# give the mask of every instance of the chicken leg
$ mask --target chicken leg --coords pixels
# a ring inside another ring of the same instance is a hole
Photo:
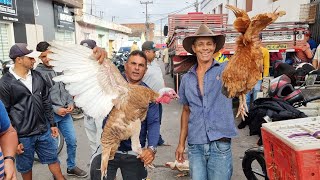
[[[246,102],[246,94],[241,94],[239,97],[239,104],[238,111],[236,117],[239,117],[240,114],[243,121],[245,120],[245,117],[247,117],[248,109]]]

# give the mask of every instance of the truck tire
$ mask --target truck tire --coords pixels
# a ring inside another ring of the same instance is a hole
[[[254,171],[252,166],[254,161],[256,160],[258,163],[262,172],[259,172],[260,176],[265,178],[265,180],[268,180],[268,178],[266,170],[266,165],[264,156],[263,152],[253,149],[251,150],[247,150],[243,159],[242,164],[243,171],[245,175],[248,180],[258,180],[257,176],[258,177],[259,175]]]

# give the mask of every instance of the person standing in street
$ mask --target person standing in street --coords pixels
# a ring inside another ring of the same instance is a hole
[[[233,165],[231,147],[231,138],[237,136],[237,130],[234,123],[234,117],[232,107],[232,100],[222,94],[222,86],[221,75],[228,62],[219,63],[213,58],[213,54],[219,51],[223,46],[225,42],[225,36],[218,34],[214,34],[206,25],[201,25],[193,35],[186,37],[183,41],[183,46],[186,51],[196,56],[197,62],[182,78],[179,90],[179,101],[183,106],[181,118],[181,124],[179,142],[175,155],[178,162],[184,162],[185,143],[187,138],[189,164],[191,176],[192,180],[230,180],[232,175]]]
[[[41,74],[46,83],[49,88],[49,93],[54,113],[54,120],[65,139],[67,146],[67,174],[70,176],[83,177],[81,178],[87,177],[88,173],[76,166],[76,153],[77,145],[76,134],[74,126],[72,117],[70,113],[74,110],[74,102],[72,97],[65,88],[65,85],[61,82],[54,82],[53,78],[61,74],[56,73],[53,68],[49,63],[50,59],[46,56],[51,52],[48,49],[50,45],[48,42],[45,41],[38,43],[36,51],[42,52],[40,58],[42,62],[37,66],[35,70]]]
[[[0,102],[0,179],[6,178],[4,179],[7,180],[17,180],[16,174],[15,163],[15,156],[18,144],[18,139],[17,134],[15,130],[12,126],[6,110],[1,100]]]
[[[84,125],[87,137],[88,137],[90,145],[91,153],[92,154],[94,154],[101,143],[100,141],[102,132],[102,125],[103,119],[95,119],[92,117],[86,114],[84,114]],[[91,49],[97,48],[96,41],[95,41],[91,39],[81,40],[80,45],[81,45],[85,46]]]
[[[159,110],[159,104],[154,103],[150,103],[148,108],[147,115],[144,121],[141,123],[140,140],[141,147],[143,148],[142,153],[138,159],[136,153],[132,151],[131,144],[131,139],[127,140],[121,141],[120,145],[115,155],[113,160],[109,160],[106,180],[113,180],[116,178],[117,170],[120,168],[123,180],[139,180],[147,178],[147,171],[144,164],[151,164],[155,158],[156,150],[159,138],[160,133]],[[131,52],[125,65],[125,70],[123,76],[128,82],[130,84],[139,85],[143,86],[148,87],[143,81],[142,83],[142,78],[147,70],[147,56],[141,51],[138,50]],[[101,180],[101,145],[93,156],[91,160],[90,175],[91,180]],[[105,125],[109,118],[107,117],[104,123]]]
[[[66,179],[62,175],[57,153],[57,145],[54,138],[58,136],[58,129],[54,123],[52,107],[49,97],[49,90],[44,79],[42,78],[41,74],[33,70],[32,71],[36,59],[40,56],[40,52],[34,51],[27,49],[27,44],[21,43],[17,43],[11,47],[9,56],[14,62],[14,67],[9,68],[9,73],[4,74],[0,80],[0,98],[5,106],[13,126],[17,132],[18,136],[19,144],[17,147],[16,166],[18,172],[20,172],[24,180],[32,180],[32,170],[34,159],[34,153],[36,152],[42,164],[48,164],[49,169],[57,180],[62,180]]]
[[[167,46],[163,51],[163,55],[162,58],[163,56],[163,61],[165,65],[165,74],[168,75],[170,70],[169,55],[169,51],[168,53],[169,48],[168,47],[168,43]]]
[[[255,100],[257,99],[257,95],[261,90],[261,86],[263,77],[265,77],[269,76],[270,60],[269,50],[267,48],[260,46],[261,49],[263,60],[261,63],[262,64],[261,69],[261,76],[257,83],[251,91],[246,94],[246,100],[248,109],[250,109],[251,94],[252,96],[253,94],[253,100]],[[259,37],[259,43],[262,44],[262,34],[260,34]]]
[[[147,60],[147,71],[143,77],[142,81],[147,84],[150,88],[156,92],[160,92],[158,91],[166,86],[165,85],[163,76],[162,71],[158,63],[156,61],[155,62],[156,52],[160,49],[156,48],[154,41],[147,41],[143,43],[142,47],[142,51],[146,54]],[[161,123],[162,117],[162,113],[163,109],[161,104],[159,104],[160,111],[159,109],[160,116],[159,114],[160,120],[160,125]],[[159,145],[160,146],[165,144],[165,142],[160,134],[158,146]]]
[[[136,50],[139,50],[139,48],[136,41],[134,41],[130,49],[130,53]]]

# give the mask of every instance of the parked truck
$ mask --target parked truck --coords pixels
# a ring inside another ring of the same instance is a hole
[[[224,48],[219,52],[226,56],[230,56],[234,54],[236,47],[235,41],[239,34],[233,27],[233,25],[227,24],[228,17],[227,14],[204,14],[200,12],[196,13],[178,14],[169,15],[168,20],[167,34],[169,41],[169,54],[170,54],[172,67],[171,72],[174,79],[175,88],[178,91],[179,84],[181,76],[189,70],[196,62],[196,57],[190,54],[183,48],[182,43],[184,38],[194,33],[201,24],[205,24],[215,33],[220,33],[226,35],[226,40]],[[283,22],[281,23],[274,23],[270,25],[262,31],[262,44],[271,52],[281,52],[285,54],[285,52],[295,52],[301,50],[300,48],[304,42],[304,36],[308,31],[308,24],[293,22]]]

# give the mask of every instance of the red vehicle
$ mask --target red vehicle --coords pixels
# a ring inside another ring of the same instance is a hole
[[[182,45],[183,39],[189,35],[193,34],[201,24],[205,24],[215,33],[220,33],[226,35],[226,41],[224,47],[220,52],[226,56],[230,56],[235,52],[236,46],[235,41],[239,33],[234,30],[233,25],[227,25],[228,18],[227,14],[203,14],[201,11],[196,13],[180,14],[169,15],[168,24],[168,37],[170,41],[169,46],[172,64],[172,76],[174,77],[176,90],[179,85],[181,75],[188,71],[196,62],[196,57],[186,52]],[[292,22],[287,23],[274,23],[270,25],[264,30],[262,32],[262,44],[271,52],[292,52],[299,51],[304,39],[304,34],[308,32],[308,24]]]

